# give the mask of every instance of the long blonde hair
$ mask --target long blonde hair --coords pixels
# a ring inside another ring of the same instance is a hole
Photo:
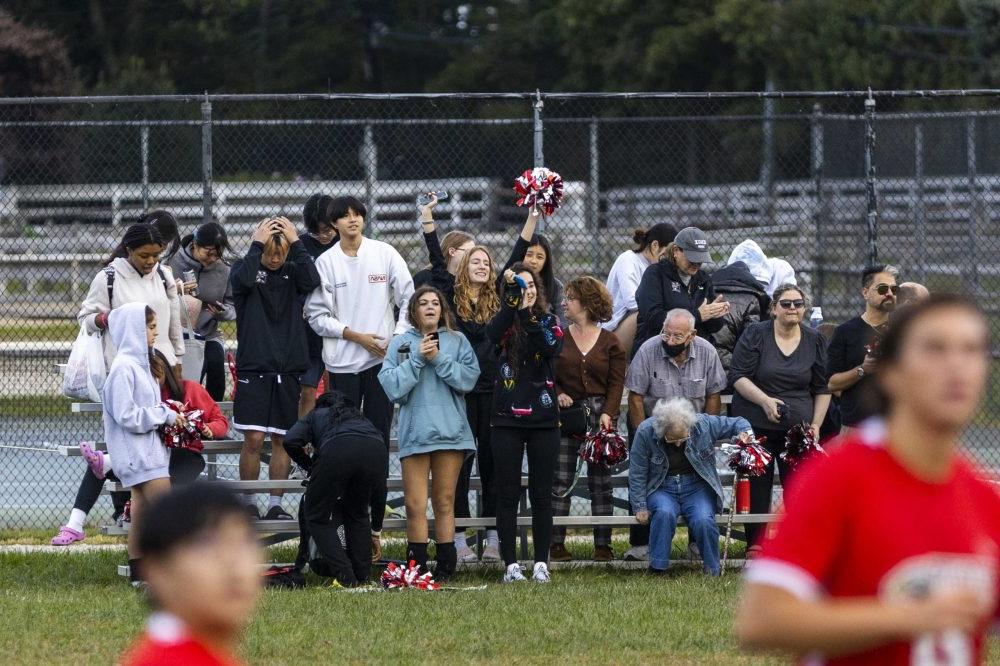
[[[500,309],[500,302],[496,287],[496,269],[494,260],[488,249],[483,246],[476,246],[462,256],[455,279],[454,300],[456,314],[459,319],[465,321],[474,321],[480,324],[486,324]],[[478,292],[478,298],[473,302],[473,297],[477,293],[469,277],[469,263],[472,256],[477,252],[484,252],[490,263],[490,269],[487,282],[481,285]]]

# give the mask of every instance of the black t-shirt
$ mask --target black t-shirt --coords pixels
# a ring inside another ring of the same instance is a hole
[[[686,441],[683,445],[678,445],[664,441],[664,445],[666,452],[668,465],[667,470],[667,474],[671,476],[685,474],[693,474],[694,470],[686,455]]]
[[[880,337],[880,333],[859,316],[848,321],[837,327],[828,347],[828,369],[830,375],[854,369],[863,364],[866,354],[866,346],[873,345]],[[841,393],[840,408],[843,425],[853,427],[874,414],[873,406],[863,397],[870,391],[871,377],[866,376]]]

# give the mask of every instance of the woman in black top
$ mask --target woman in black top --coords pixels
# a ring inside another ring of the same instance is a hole
[[[801,324],[808,305],[804,292],[794,284],[784,284],[775,290],[771,307],[772,320],[756,323],[746,328],[734,349],[728,380],[735,390],[731,410],[732,416],[741,416],[750,421],[756,434],[767,438],[765,446],[773,454],[779,468],[783,485],[787,483],[789,468],[778,456],[785,448],[788,429],[799,423],[807,423],[817,438],[832,397],[828,388],[826,341],[820,333]],[[775,464],[771,463],[763,476],[751,477],[751,513],[769,513]],[[760,533],[759,526],[747,525],[748,542],[754,546]]]
[[[525,222],[512,250],[508,260],[499,274],[501,276],[519,262],[539,276],[539,283],[544,290],[547,303],[547,309],[562,322],[563,316],[562,308],[563,294],[563,285],[556,277],[556,260],[550,242],[544,235],[535,233],[540,213],[536,208],[530,207]],[[503,288],[498,279],[498,290]]]
[[[555,316],[548,311],[544,290],[540,285],[536,274],[520,262],[504,273],[504,291],[499,312],[487,325],[487,335],[500,349],[498,372],[493,393],[492,422],[492,450],[498,497],[497,518],[501,553],[507,568],[503,582],[525,581],[517,561],[515,544],[517,512],[523,455],[527,452],[535,563],[532,578],[538,582],[549,582],[548,559],[552,528],[552,510],[551,495],[560,440],[559,415],[555,388],[554,361],[561,351],[563,333]],[[523,282],[523,288],[516,283],[515,276]]]
[[[474,237],[469,233],[458,230],[449,231],[439,240],[433,217],[433,209],[438,203],[437,197],[432,192],[427,194],[432,198],[427,204],[420,207],[420,219],[425,243],[428,249],[431,265],[419,271],[413,276],[415,289],[428,284],[440,290],[449,302],[453,302],[456,282],[461,261],[476,245]]]

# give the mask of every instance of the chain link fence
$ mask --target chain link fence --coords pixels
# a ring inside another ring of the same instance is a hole
[[[470,230],[503,261],[525,217],[510,189],[515,174],[540,163],[560,172],[565,180],[565,204],[543,229],[553,239],[555,270],[564,281],[584,272],[604,279],[617,255],[628,248],[633,229],[661,222],[702,227],[711,238],[715,260],[723,265],[734,245],[754,238],[768,255],[786,259],[828,322],[839,323],[861,312],[859,270],[875,260],[899,265],[903,279],[920,281],[934,290],[962,290],[979,296],[997,327],[997,291],[1000,287],[1000,232],[995,211],[1000,192],[1000,112],[990,108],[1000,91],[753,94],[510,94],[375,96],[282,95],[0,99],[0,528],[57,526],[70,508],[84,465],[80,459],[58,456],[58,446],[101,437],[99,414],[71,414],[55,365],[65,361],[77,330],[75,316],[91,279],[127,225],[155,207],[174,212],[185,233],[207,219],[225,224],[237,255],[247,249],[253,223],[266,216],[281,214],[301,224],[302,205],[314,192],[357,195],[369,207],[368,234],[396,245],[415,272],[427,263],[413,198],[420,192],[444,189],[452,196],[435,210],[441,230]],[[968,435],[972,452],[989,466],[1000,467],[997,382],[993,379],[985,409]],[[219,457],[219,476],[236,477],[235,456]],[[231,345],[236,331],[224,328]]]

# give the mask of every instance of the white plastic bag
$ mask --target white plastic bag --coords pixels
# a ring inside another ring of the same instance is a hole
[[[102,337],[100,333],[89,334],[84,326],[81,327],[76,340],[73,345],[63,376],[63,394],[68,397],[95,402],[101,401],[103,387],[106,377],[106,371]]]

